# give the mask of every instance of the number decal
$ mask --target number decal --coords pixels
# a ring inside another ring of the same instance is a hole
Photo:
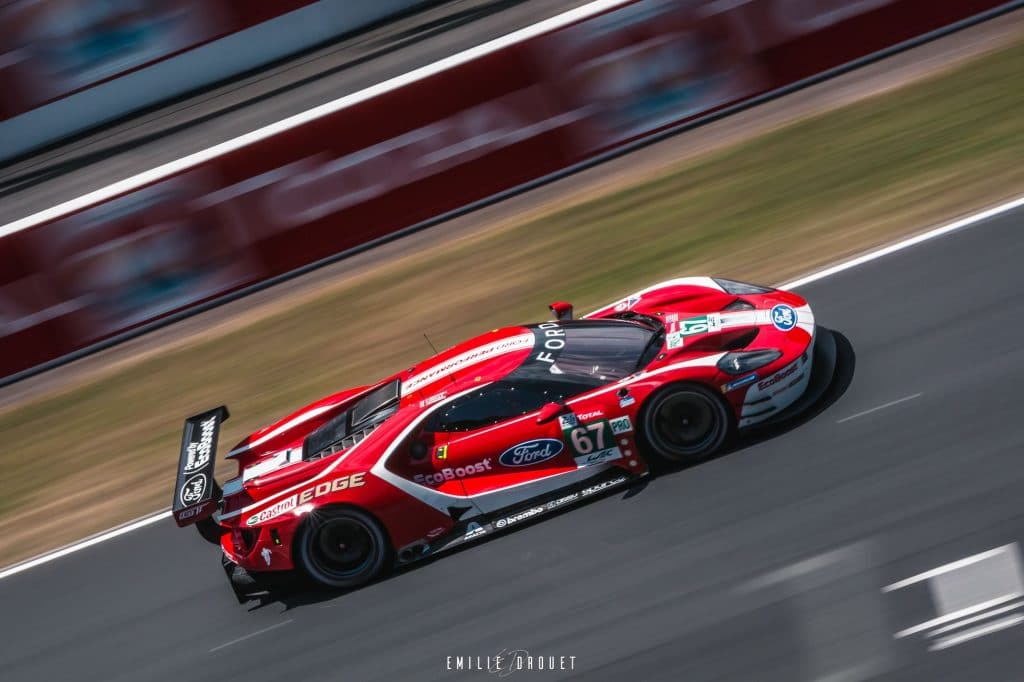
[[[605,435],[607,425],[607,421],[601,421],[592,423],[571,429],[569,438],[573,449],[577,454],[584,455],[589,454],[595,450],[601,450],[605,449],[606,438]]]
[[[593,451],[594,446],[588,434],[588,429],[584,426],[574,428],[570,432],[570,439],[573,450],[578,454],[586,455]]]
[[[562,433],[573,452],[575,462],[579,466],[586,466],[620,458],[622,453],[608,434],[610,429],[609,422],[604,419],[566,429]]]

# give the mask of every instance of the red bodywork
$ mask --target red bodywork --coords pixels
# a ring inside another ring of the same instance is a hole
[[[698,382],[724,395],[740,428],[774,417],[801,396],[808,384],[815,327],[811,310],[799,295],[777,290],[739,295],[725,291],[720,280],[698,277],[669,281],[636,293],[585,316],[585,320],[616,319],[618,324],[657,327],[665,334],[647,366],[567,399],[558,414],[539,424],[538,418],[551,404],[482,427],[452,432],[432,430],[432,421],[457,401],[501,380],[528,363],[551,364],[565,344],[564,327],[586,323],[566,321],[572,307],[559,302],[553,309],[560,321],[494,330],[451,348],[374,386],[350,389],[322,399],[245,438],[226,455],[238,462],[238,477],[224,484],[220,506],[174,512],[181,526],[212,515],[222,530],[221,545],[228,558],[250,572],[292,570],[292,540],[308,512],[327,505],[351,505],[369,512],[382,523],[401,563],[525,520],[546,507],[529,505],[546,495],[564,495],[560,501],[572,502],[605,486],[593,484],[595,474],[605,474],[614,483],[647,474],[648,467],[636,438],[646,399],[661,387],[678,382]],[[398,409],[366,433],[357,433],[311,460],[303,447],[308,437],[372,391],[400,381]],[[782,355],[756,371],[738,375],[725,373],[717,366],[727,351],[777,349]]]

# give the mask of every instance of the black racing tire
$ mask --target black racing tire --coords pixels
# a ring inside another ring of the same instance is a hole
[[[391,545],[385,532],[380,523],[368,513],[352,507],[336,507],[316,510],[307,515],[296,538],[295,557],[301,569],[312,581],[324,587],[335,589],[346,589],[362,586],[381,576],[386,569],[391,552]]]
[[[711,458],[720,450],[732,432],[734,419],[730,408],[720,396],[710,389],[698,384],[687,383],[672,385],[660,390],[646,401],[642,419],[642,434],[648,448],[657,459],[671,465],[682,465],[695,464]]]

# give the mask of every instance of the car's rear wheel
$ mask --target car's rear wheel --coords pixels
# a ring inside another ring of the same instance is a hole
[[[301,567],[308,576],[320,585],[332,588],[352,588],[366,584],[381,575],[385,569],[390,551],[386,534],[380,524],[369,514],[354,508],[327,508],[311,512],[305,520],[297,538],[297,557]]]
[[[680,384],[665,388],[650,398],[645,408],[643,420],[643,433],[649,447],[659,459],[672,464],[691,464],[703,461],[713,456],[723,445],[731,430],[732,418],[728,407],[721,398],[709,389],[697,384]]]

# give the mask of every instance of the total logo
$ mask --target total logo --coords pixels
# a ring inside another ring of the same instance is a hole
[[[446,467],[434,473],[426,474],[416,474],[412,479],[417,483],[426,485],[437,486],[447,481],[465,478],[471,476],[492,470],[491,458],[487,458],[479,462],[465,466],[451,467]]]
[[[787,332],[793,329],[797,323],[797,313],[792,307],[784,304],[775,305],[771,310],[771,319],[774,326],[781,331]]]
[[[498,461],[504,466],[515,467],[528,466],[549,460],[561,453],[564,447],[562,441],[555,439],[546,438],[532,440],[515,445],[503,452]]]
[[[546,510],[544,507],[534,507],[513,515],[500,519],[495,522],[495,527],[502,528],[525,520],[542,513]]]

